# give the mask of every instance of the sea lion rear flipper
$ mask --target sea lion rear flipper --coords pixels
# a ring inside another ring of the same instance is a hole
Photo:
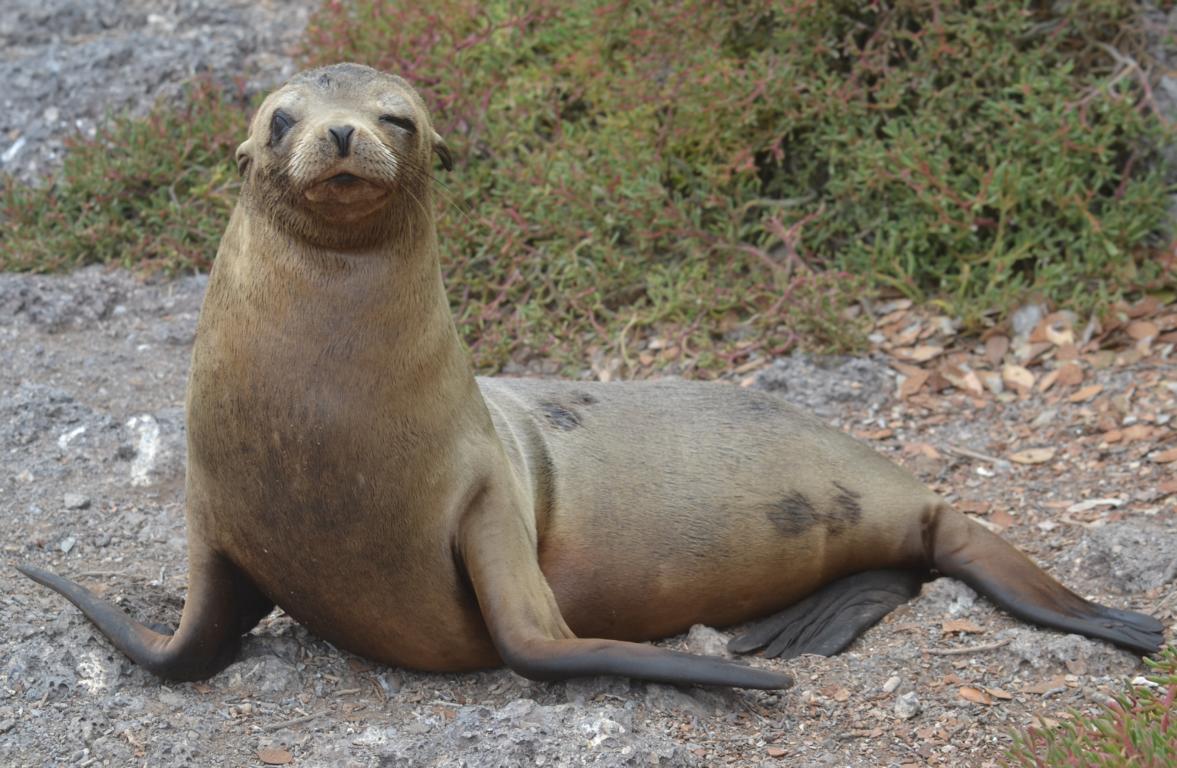
[[[859,635],[897,607],[919,594],[921,584],[926,580],[926,574],[915,570],[888,569],[857,573],[829,584],[810,596],[780,612],[758,622],[746,632],[732,639],[727,646],[734,653],[746,653],[764,647],[764,657],[789,659],[805,653],[827,656],[841,652]]]
[[[165,679],[186,681],[208,678],[228,665],[236,655],[242,634],[249,631],[273,606],[234,565],[222,556],[197,547],[190,547],[189,591],[178,630],[172,635],[158,633],[130,617],[119,608],[74,582],[42,569],[24,565],[16,566],[19,571],[33,580],[61,594],[81,610],[115,646],[137,664]]]
[[[1163,642],[1163,625],[1153,617],[1140,613],[1109,608],[1089,601],[1075,594],[1049,576],[1010,544],[958,512],[941,507],[933,514],[929,541],[932,564],[940,573],[958,578],[1015,616],[1036,624],[1109,641],[1136,652],[1148,654],[1158,651]]]
[[[483,513],[468,520],[460,535],[459,547],[464,565],[474,588],[481,611],[499,655],[512,670],[530,679],[551,680],[598,675],[618,675],[673,684],[723,685],[748,688],[775,689],[791,687],[793,680],[787,675],[748,666],[728,660],[676,652],[644,644],[601,639],[577,639],[561,616],[555,597],[538,565],[535,541],[520,519]]]

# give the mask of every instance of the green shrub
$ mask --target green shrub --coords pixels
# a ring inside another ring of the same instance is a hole
[[[1177,716],[1173,713],[1177,697],[1177,647],[1168,647],[1161,652],[1156,661],[1145,659],[1153,671],[1148,676],[1158,687],[1133,686],[1094,717],[1072,711],[1072,717],[1055,727],[1032,728],[1014,734],[1014,744],[1008,755],[1011,765],[1039,768],[1062,766],[1082,768],[1167,768],[1177,764]]]
[[[232,158],[237,144],[243,140],[247,125],[246,101],[239,93],[231,98],[212,82],[202,80],[193,84],[180,104],[160,103],[145,118],[117,117],[101,127],[93,139],[75,138],[69,142],[63,168],[54,182],[45,188],[28,187],[9,180],[3,184],[0,237],[0,269],[56,272],[89,263],[111,263],[177,272],[208,269],[236,197],[238,182]]]
[[[1032,294],[1083,310],[1159,277],[1149,251],[1163,244],[1166,194],[1157,148],[1168,136],[1148,106],[1142,75],[1123,58],[1142,49],[1141,4],[1119,0],[1075,0],[1069,3],[947,0],[676,2],[596,0],[442,0],[420,3],[332,0],[314,16],[305,36],[303,62],[312,65],[351,59],[403,74],[422,91],[460,162],[456,174],[440,178],[444,210],[439,223],[454,311],[482,369],[530,354],[581,366],[589,355],[623,356],[637,338],[656,334],[692,354],[701,375],[795,346],[850,349],[862,343],[862,324],[846,318],[846,303],[880,287],[939,302],[975,327]],[[8,187],[0,259],[6,268],[51,270],[87,261],[150,262],[175,270],[207,265],[233,189],[231,149],[244,133],[244,112],[205,89],[187,109],[160,108],[148,123],[120,119],[94,142],[79,142],[62,178],[46,193]]]
[[[550,339],[614,341],[622,328],[668,326],[690,336],[695,348],[731,349],[711,333],[717,319],[735,311],[769,351],[790,346],[790,328],[809,316],[795,307],[790,287],[797,276],[836,270],[859,278],[841,294],[888,285],[916,298],[936,298],[973,323],[1034,293],[1084,310],[1156,273],[1147,258],[1165,223],[1166,192],[1156,150],[1165,130],[1144,103],[1139,72],[1121,67],[1102,44],[1129,38],[1137,7],[1109,0],[1065,4],[996,2],[740,2],[438,2],[427,5],[358,1],[325,5],[308,32],[307,61],[316,64],[348,58],[400,73],[416,83],[434,106],[440,128],[465,162],[448,191],[456,210],[441,220],[450,283],[463,291],[459,317],[486,364],[518,345],[547,352]],[[847,346],[857,337],[852,324],[833,337],[820,329],[838,326],[839,308],[827,306],[815,343]]]

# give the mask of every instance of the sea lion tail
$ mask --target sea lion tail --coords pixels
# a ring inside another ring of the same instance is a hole
[[[1048,575],[1017,549],[976,522],[944,505],[936,505],[929,512],[924,529],[924,545],[931,563],[941,574],[958,578],[1015,616],[1032,623],[1109,641],[1125,648],[1144,654],[1157,652],[1163,643],[1163,625],[1154,618],[1145,614],[1106,607],[1080,597]]]
[[[269,610],[262,610],[267,604],[250,584],[243,584],[235,568],[221,557],[203,560],[204,568],[190,570],[190,590],[178,630],[172,635],[157,632],[132,618],[115,605],[76,583],[48,571],[28,565],[16,565],[17,570],[34,581],[59,593],[75,605],[116,647],[133,661],[161,678],[180,681],[188,681],[208,678],[228,665],[236,656],[242,632],[253,628],[246,616],[255,622]],[[239,606],[247,606],[247,613],[242,613]]]

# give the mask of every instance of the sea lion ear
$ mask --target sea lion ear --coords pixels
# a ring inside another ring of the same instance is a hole
[[[247,139],[237,149],[235,155],[237,167],[240,177],[244,175],[252,159],[251,153],[252,147],[251,140]]]
[[[440,135],[434,130],[432,133],[432,145],[433,151],[437,154],[441,161],[443,169],[448,172],[453,170],[453,157],[447,145]]]

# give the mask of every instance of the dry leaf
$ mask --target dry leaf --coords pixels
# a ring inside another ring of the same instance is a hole
[[[1038,343],[1028,343],[1021,347],[1015,349],[1015,353],[1018,359],[1024,364],[1030,364],[1046,352],[1054,348],[1053,345],[1047,342],[1042,342]]]
[[[933,345],[921,345],[913,348],[901,348],[892,350],[892,354],[901,359],[919,363],[926,362],[938,356],[944,351],[944,347]]]
[[[1058,377],[1057,382],[1063,386],[1074,386],[1080,384],[1084,378],[1084,374],[1081,366],[1076,363],[1071,362],[1063,365],[1058,369]]]
[[[977,396],[983,395],[984,390],[976,372],[965,367],[948,364],[941,366],[940,373],[948,382],[959,389],[969,392]]]
[[[900,384],[898,390],[898,395],[900,399],[905,399],[919,392],[927,381],[929,377],[929,372],[921,369],[915,369],[915,371],[907,375]]]
[[[284,765],[293,762],[293,755],[288,751],[284,749],[275,747],[268,747],[257,750],[257,754],[262,763],[269,765]]]
[[[913,455],[918,454],[933,460],[938,460],[942,458],[942,454],[931,444],[919,442],[907,443],[902,448],[902,453]]]
[[[1083,388],[1074,393],[1068,398],[1070,402],[1074,403],[1085,402],[1090,400],[1100,393],[1103,389],[1102,385],[1094,384]]]
[[[1153,462],[1166,464],[1177,461],[1177,446],[1163,451],[1152,453],[1149,457]]]
[[[1045,392],[1050,389],[1059,377],[1059,370],[1056,369],[1048,372],[1038,381],[1038,390],[1041,392]]]
[[[1143,339],[1156,337],[1159,332],[1157,325],[1150,321],[1146,321],[1138,320],[1128,324],[1126,331],[1131,338],[1138,341]]]
[[[1002,378],[1005,383],[1010,386],[1020,390],[1028,390],[1033,386],[1035,379],[1034,374],[1025,367],[1018,365],[1008,364],[1003,367],[1002,372]]]
[[[1165,495],[1177,494],[1177,479],[1172,479],[1163,481],[1158,485],[1157,489],[1160,494]]]
[[[979,371],[978,375],[983,384],[992,394],[997,395],[1001,394],[1004,390],[1004,386],[1000,374],[994,371]]]
[[[969,686],[962,686],[959,690],[959,695],[963,698],[971,702],[981,704],[990,705],[994,702],[989,695],[983,691]]]
[[[998,334],[990,337],[986,340],[984,356],[991,365],[996,366],[1001,363],[1010,345],[1009,337]]]
[[[1131,318],[1137,318],[1156,313],[1162,307],[1163,302],[1159,297],[1150,295],[1143,298],[1135,304],[1124,308],[1125,314]]]
[[[1064,675],[1055,675],[1048,679],[1031,686],[1025,686],[1021,689],[1023,693],[1038,694],[1044,694],[1051,691],[1066,687],[1066,681]]]
[[[1047,462],[1054,457],[1057,449],[1053,447],[1044,447],[1042,448],[1033,448],[1020,451],[1014,453],[1009,456],[1010,460],[1016,463],[1023,464],[1039,464]]]
[[[1061,346],[1074,343],[1074,334],[1072,328],[1072,318],[1066,313],[1053,313],[1045,318],[1042,325],[1045,340],[1056,346]]]
[[[1145,440],[1150,438],[1153,433],[1153,428],[1145,424],[1134,424],[1123,429],[1123,439],[1128,442],[1139,440]]]
[[[1013,695],[1003,689],[994,687],[986,687],[984,690],[990,695],[997,699],[1012,700]]]
[[[925,370],[918,366],[892,360],[890,365],[905,376],[913,376],[925,372]]]
[[[767,755],[774,758],[784,757],[787,753],[787,750],[779,747],[768,747],[766,750]]]
[[[974,622],[967,619],[955,619],[942,622],[942,634],[963,633],[983,633],[985,630]]]
[[[988,519],[992,523],[1004,529],[1009,527],[1015,524],[1016,520],[1014,517],[1004,510],[998,510],[990,515]]]

